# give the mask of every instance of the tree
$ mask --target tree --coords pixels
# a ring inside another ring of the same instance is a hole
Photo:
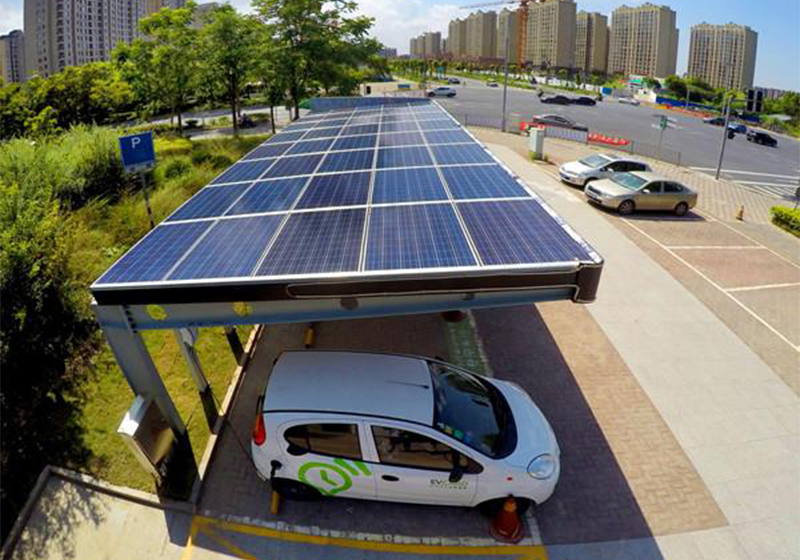
[[[644,85],[648,88],[652,90],[657,90],[661,88],[661,86],[660,82],[656,79],[652,77],[645,77],[643,81]]]
[[[287,86],[284,74],[283,75],[275,53],[275,45],[264,28],[260,35],[258,54],[259,62],[256,69],[256,73],[261,83],[263,91],[270,108],[270,118],[272,133],[276,134],[274,107],[285,104]]]
[[[686,97],[687,92],[687,88],[686,84],[683,79],[676,75],[670,75],[665,78],[664,83],[669,90],[676,96],[681,99]]]
[[[215,9],[210,15],[209,22],[201,31],[201,48],[204,79],[219,83],[230,105],[234,130],[238,132],[238,126],[241,94],[245,84],[255,73],[258,61],[259,35],[258,22],[253,18],[238,14],[232,6],[226,4]]]

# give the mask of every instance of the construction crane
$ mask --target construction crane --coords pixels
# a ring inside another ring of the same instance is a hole
[[[520,64],[524,63],[525,57],[525,50],[527,41],[528,4],[539,2],[543,0],[505,0],[497,2],[483,3],[464,6],[460,9],[470,9],[508,5],[518,5],[517,11],[519,15],[519,26],[517,50],[517,58],[516,62]],[[507,30],[506,34],[508,43],[509,34]],[[508,52],[506,55],[508,59]]]

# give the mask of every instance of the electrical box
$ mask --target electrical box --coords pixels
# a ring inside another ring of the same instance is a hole
[[[175,435],[167,420],[151,397],[137,395],[121,423],[117,432],[127,444],[142,465],[160,484],[163,478],[166,461],[175,440]]]
[[[531,155],[536,159],[541,159],[544,155],[544,144],[545,130],[534,125],[528,128],[529,139],[528,144],[528,149]]]

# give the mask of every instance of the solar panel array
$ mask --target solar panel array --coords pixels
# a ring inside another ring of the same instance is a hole
[[[457,274],[500,268],[531,269],[553,265],[601,262],[599,256],[532,192],[437,104],[431,102],[373,105],[313,113],[288,126],[235,163],[173,213],[110,268],[93,286],[99,289],[139,285],[227,280],[241,280],[362,275],[447,271]]]

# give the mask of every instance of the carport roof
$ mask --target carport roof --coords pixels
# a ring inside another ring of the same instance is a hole
[[[351,101],[346,108],[314,112],[285,128],[218,176],[137,243],[90,287],[98,304],[202,303],[243,301],[266,302],[306,299],[563,289],[562,296],[585,302],[594,299],[603,259],[539,197],[433,101],[398,99]]]

